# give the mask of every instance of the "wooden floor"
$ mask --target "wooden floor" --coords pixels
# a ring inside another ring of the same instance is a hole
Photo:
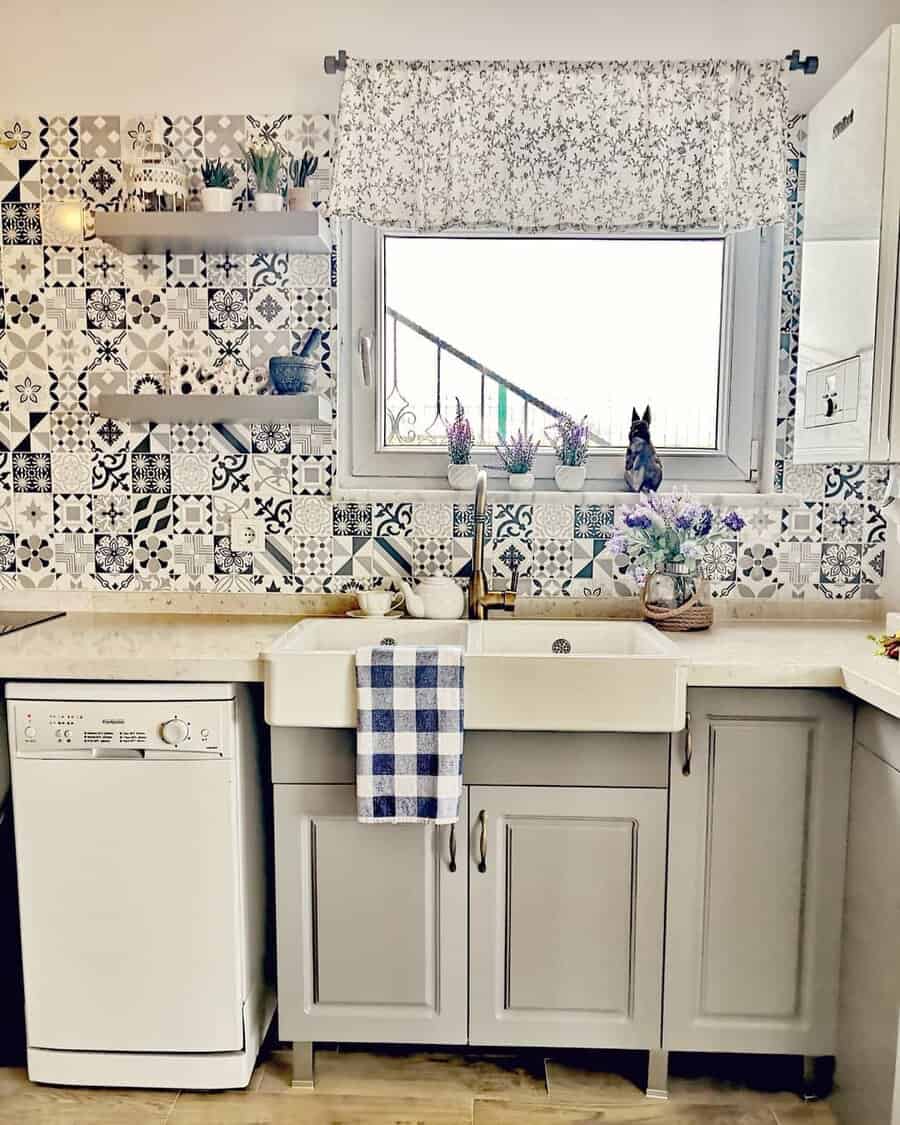
[[[669,1102],[647,1101],[638,1085],[642,1055],[624,1052],[520,1053],[344,1048],[316,1050],[316,1091],[291,1090],[289,1052],[276,1049],[263,1054],[248,1091],[221,1093],[95,1090],[30,1085],[22,1069],[0,1069],[0,1124],[5,1125],[265,1125],[541,1125],[653,1125],[826,1125],[835,1121],[826,1103],[804,1104],[792,1090],[796,1067],[784,1061],[714,1056],[673,1057]]]

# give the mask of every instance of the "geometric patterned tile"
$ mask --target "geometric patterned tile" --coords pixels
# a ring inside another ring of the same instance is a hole
[[[782,516],[782,539],[787,542],[809,542],[819,539],[822,533],[823,505],[818,502],[807,501],[783,509]]]
[[[39,154],[42,159],[52,158],[57,159],[80,157],[80,140],[77,117],[57,116],[39,116]]]
[[[786,586],[794,588],[804,587],[819,579],[822,553],[822,542],[793,540],[784,542],[779,549],[778,572]]]
[[[862,543],[849,543],[845,542],[833,543],[826,542],[822,544],[821,563],[821,581],[831,584],[854,584],[860,582],[862,563]]]
[[[354,590],[415,574],[467,575],[471,567],[472,504],[385,496],[370,503],[332,502],[335,436],[331,422],[147,426],[89,416],[90,392],[165,389],[170,353],[186,350],[208,364],[230,359],[243,368],[296,348],[314,326],[326,333],[316,355],[330,369],[334,320],[333,263],[327,256],[272,253],[250,255],[124,255],[92,238],[76,241],[66,204],[84,199],[88,209],[118,207],[123,196],[122,160],[130,160],[153,122],[152,116],[55,115],[0,122],[16,141],[15,152],[0,151],[0,217],[3,223],[0,305],[5,292],[5,321],[0,324],[0,377],[10,389],[0,397],[0,533],[26,552],[20,576],[0,565],[0,588],[18,578],[25,588],[91,589],[96,575],[100,588],[238,592]],[[706,553],[716,597],[876,597],[883,576],[886,527],[880,508],[886,479],[884,466],[792,464],[805,130],[802,118],[790,120],[788,169],[789,213],[785,236],[777,431],[778,486],[800,500],[773,507],[750,499],[740,507],[747,524],[735,538],[719,542]],[[605,549],[617,515],[612,504],[573,504],[561,496],[535,504],[504,501],[488,508],[486,562],[499,584],[508,583],[515,566],[523,595],[604,597],[634,595],[637,583]],[[327,200],[332,126],[326,114],[215,115],[162,118],[167,140],[193,169],[203,157],[237,160],[248,139],[268,139],[290,155],[310,151],[321,157],[315,197]],[[264,519],[267,548],[254,556],[234,556],[226,540],[235,513]],[[246,203],[246,174],[241,170],[234,206]],[[115,539],[110,556],[102,537]]]
[[[69,577],[87,574],[93,570],[95,559],[95,546],[93,533],[77,532],[65,532],[56,534],[54,541],[55,564],[58,576]]]
[[[96,115],[78,118],[78,129],[80,136],[81,154],[84,159],[99,158],[118,159],[122,153],[122,142],[120,118],[118,115]]]
[[[87,204],[93,211],[116,211],[120,205],[122,196],[122,165],[120,160],[109,158],[82,159],[82,187]]]

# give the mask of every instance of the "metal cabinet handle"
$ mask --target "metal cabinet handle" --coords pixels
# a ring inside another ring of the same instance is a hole
[[[485,810],[481,810],[478,817],[480,826],[480,857],[478,865],[478,872],[485,873],[487,869],[487,815]]]
[[[371,335],[361,333],[359,337],[359,351],[361,364],[363,384],[367,387],[371,387],[372,383],[372,354],[373,340]]]
[[[456,839],[455,824],[451,824],[449,838],[449,869],[451,873],[457,871],[456,854]]]
[[[684,743],[684,755],[682,767],[682,774],[686,777],[690,776],[693,751],[692,743],[691,714],[687,711],[686,716]]]

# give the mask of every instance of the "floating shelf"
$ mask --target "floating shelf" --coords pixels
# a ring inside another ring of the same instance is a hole
[[[314,394],[278,395],[206,395],[200,394],[178,395],[122,394],[108,393],[98,395],[95,410],[100,416],[120,420],[166,423],[170,422],[197,423],[283,421],[332,422],[332,409],[330,401],[322,395]]]
[[[329,255],[331,248],[330,227],[319,210],[272,213],[247,211],[218,213],[202,212],[161,212],[157,213],[97,212],[95,218],[95,232],[97,237],[127,253],[218,253],[241,254],[281,252]]]

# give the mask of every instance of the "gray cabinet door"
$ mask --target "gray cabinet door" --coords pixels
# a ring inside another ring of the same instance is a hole
[[[275,785],[276,894],[279,1032],[283,1039],[394,1042],[466,1043],[467,868],[465,796],[456,835],[456,871],[450,871],[450,827],[427,825],[367,825],[356,822],[355,785]]]
[[[841,1121],[870,1125],[900,1121],[900,1100],[894,1094],[897,1071],[897,1023],[900,1010],[900,958],[897,939],[900,932],[900,770],[900,721],[864,705],[858,709],[852,776],[840,995],[835,1110]]]
[[[834,693],[798,690],[696,689],[689,692],[690,770],[685,774],[682,740],[675,740],[671,765],[664,1046],[671,1050],[773,1052],[824,1055],[834,1054],[853,710],[847,701]]]
[[[664,790],[557,787],[472,786],[469,793],[470,977],[469,1041],[476,1044],[651,1048],[660,1044],[663,937],[666,798]],[[478,869],[484,843],[485,871]]]

